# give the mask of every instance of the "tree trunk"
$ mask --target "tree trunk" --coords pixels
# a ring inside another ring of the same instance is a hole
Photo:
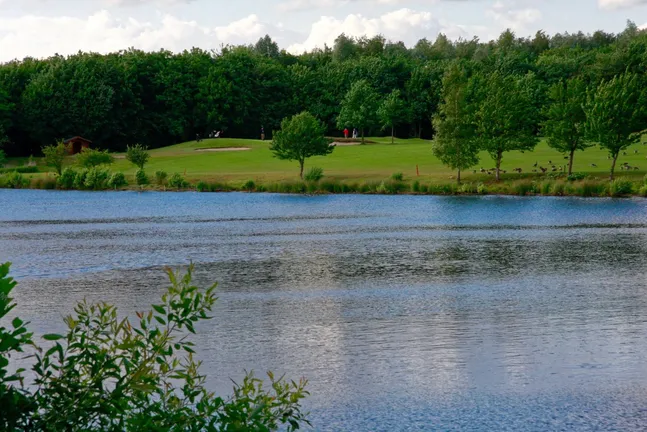
[[[568,172],[569,177],[572,173],[572,169],[574,157],[575,149],[572,149],[570,153],[569,163]]]
[[[461,171],[459,167],[457,175],[457,183],[460,184],[461,182]]]
[[[613,160],[610,173],[610,181],[613,181],[614,179],[614,172],[616,163],[619,153],[620,152],[616,152],[613,156]]]
[[[394,144],[394,127],[392,124],[392,133],[391,137],[392,139],[391,144]]]
[[[364,144],[365,143],[364,136],[364,129],[362,126],[361,131],[361,144]]]
[[[299,161],[300,163],[300,178],[303,179],[304,163],[305,162],[303,159]]]
[[[497,154],[496,165],[496,180],[497,182],[500,181],[500,167],[502,155],[502,153],[500,150]]]

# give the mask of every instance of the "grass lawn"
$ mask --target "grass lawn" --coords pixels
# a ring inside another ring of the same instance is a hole
[[[193,142],[152,150],[150,162],[145,168],[150,177],[158,170],[164,170],[171,174],[177,172],[186,175],[188,180],[221,181],[242,181],[251,180],[266,182],[297,179],[299,169],[298,163],[280,160],[273,157],[269,149],[270,141],[226,139],[208,139],[199,143]],[[331,155],[324,157],[314,157],[306,160],[306,170],[314,165],[324,169],[326,177],[340,180],[373,181],[385,179],[397,172],[402,172],[407,180],[416,177],[416,166],[418,166],[421,180],[448,182],[456,174],[442,165],[432,154],[430,141],[414,139],[400,139],[391,145],[389,137],[381,138],[371,138],[376,144],[337,147]],[[521,175],[511,172],[515,168],[522,168],[524,177],[538,175],[532,173],[534,163],[550,169],[550,163],[566,168],[567,162],[562,154],[550,149],[543,140],[533,152],[512,152],[504,154],[502,169],[508,170],[503,179],[517,179]],[[576,153],[573,172],[585,172],[601,179],[607,176],[611,164],[605,151],[595,147]],[[625,156],[621,154],[618,160],[617,176],[627,176],[633,179],[642,178],[647,170],[647,145],[637,144],[628,149]],[[134,176],[136,169],[119,154],[111,170],[124,172],[128,176]],[[462,176],[465,181],[491,181],[493,176],[479,173],[475,174],[470,170]],[[486,169],[494,167],[494,163],[487,153],[482,153],[480,164],[474,167],[477,171],[482,167]],[[246,151],[198,151],[199,148],[249,147]],[[636,171],[621,171],[620,167],[625,162],[640,168]],[[16,164],[19,160],[12,160],[9,164]],[[71,157],[69,163],[74,163]]]

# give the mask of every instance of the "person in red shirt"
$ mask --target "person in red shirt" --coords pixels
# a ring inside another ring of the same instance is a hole
[[[345,128],[343,132],[344,134],[344,136],[347,140],[349,133],[349,132],[348,128]]]

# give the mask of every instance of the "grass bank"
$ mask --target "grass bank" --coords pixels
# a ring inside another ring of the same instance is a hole
[[[481,163],[474,169],[462,174],[463,184],[457,185],[454,179],[455,173],[442,165],[431,153],[431,142],[422,140],[397,140],[395,144],[390,144],[390,138],[370,138],[371,144],[339,146],[330,156],[310,158],[306,163],[306,168],[316,166],[323,168],[325,176],[320,182],[304,182],[298,179],[298,163],[275,159],[269,149],[270,142],[254,140],[222,139],[195,141],[153,150],[146,171],[154,182],[154,172],[165,171],[171,176],[176,172],[187,184],[180,188],[204,191],[241,191],[299,193],[368,193],[463,194],[548,195],[601,196],[644,195],[644,178],[647,166],[647,146],[639,144],[628,149],[618,160],[618,166],[632,166],[631,170],[618,170],[616,187],[607,180],[610,163],[605,152],[596,148],[577,153],[574,165],[576,176],[569,181],[563,171],[567,163],[563,155],[551,149],[542,141],[533,152],[511,152],[504,155],[502,182],[495,182],[493,176],[480,172],[494,167],[490,157],[485,153],[481,155]],[[27,187],[47,189],[59,188],[55,174],[38,158],[34,158],[35,167],[26,167],[27,159],[11,159],[5,173],[0,173],[0,187]],[[109,169],[113,172],[123,173],[129,185],[126,189],[142,189],[135,185],[135,168],[126,161],[123,154],[116,154],[116,161]],[[162,184],[142,188],[148,190],[165,189]],[[66,160],[66,166],[75,166],[74,156]],[[21,172],[22,179],[16,179],[16,168]],[[397,180],[392,179],[394,172],[403,176],[396,176]],[[79,183],[75,188],[82,189],[86,187]],[[516,168],[521,168],[521,173],[512,172]],[[540,167],[548,171],[542,174]]]

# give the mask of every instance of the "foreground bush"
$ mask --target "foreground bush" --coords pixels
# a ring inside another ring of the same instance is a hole
[[[7,431],[215,431],[256,431],[295,430],[309,422],[301,411],[301,400],[307,396],[305,380],[289,383],[268,373],[271,385],[268,391],[253,374],[248,374],[241,384],[235,386],[233,396],[228,399],[217,397],[205,389],[206,377],[199,372],[200,363],[194,360],[191,337],[196,323],[206,319],[215,302],[215,285],[203,291],[192,284],[192,266],[184,276],[168,271],[170,285],[158,305],[153,305],[150,311],[137,314],[137,321],[119,317],[116,307],[106,304],[90,304],[84,301],[75,306],[74,314],[64,319],[68,329],[65,335],[50,334],[43,337],[50,345],[38,348],[23,321],[16,317],[11,323],[11,328],[0,327],[0,430]],[[23,369],[11,374],[10,361],[28,347],[36,350],[35,363],[32,368],[35,378],[34,386],[23,387]],[[16,284],[8,275],[9,264],[0,265],[0,318],[6,316],[15,306],[10,295]]]

